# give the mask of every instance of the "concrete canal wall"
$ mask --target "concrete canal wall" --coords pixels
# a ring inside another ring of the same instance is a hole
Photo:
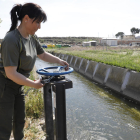
[[[69,63],[70,67],[73,67],[75,71],[76,71],[87,77],[92,80],[103,85],[104,86],[108,87],[113,90],[126,97],[140,103],[140,72],[131,71],[127,69],[114,66],[108,65],[101,63],[96,62],[87,60],[85,59],[74,56],[61,54],[53,54],[56,56],[62,59],[67,61]]]

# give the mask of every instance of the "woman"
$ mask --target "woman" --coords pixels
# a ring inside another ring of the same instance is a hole
[[[6,35],[2,43],[1,50],[0,74],[0,140],[9,140],[12,128],[13,127],[14,140],[21,140],[24,136],[23,131],[25,120],[25,111],[24,96],[22,88],[23,85],[36,88],[36,89],[40,88],[44,86],[40,80],[34,81],[28,79],[29,75],[33,68],[37,55],[41,59],[45,61],[53,63],[57,63],[61,65],[67,65],[66,71],[69,67],[68,63],[44,51],[41,46],[35,34],[36,31],[41,28],[41,22],[45,22],[47,19],[46,15],[39,5],[32,3],[27,3],[23,5],[16,5],[12,8],[11,12],[11,19],[12,23],[11,27],[9,31]],[[20,25],[17,27],[18,20],[21,21]]]

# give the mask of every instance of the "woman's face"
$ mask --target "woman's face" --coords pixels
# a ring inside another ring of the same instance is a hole
[[[28,34],[30,34],[30,35],[34,35],[36,31],[41,28],[41,22],[38,22],[37,20],[34,21],[34,19],[31,19],[30,17],[28,21],[26,28],[27,27],[27,32],[28,32]],[[33,21],[34,21],[34,22]]]

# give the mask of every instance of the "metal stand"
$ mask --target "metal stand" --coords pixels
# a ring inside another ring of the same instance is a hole
[[[65,89],[73,88],[72,87],[72,81],[71,81],[63,76],[61,77],[59,76],[54,78],[49,82],[51,83],[46,83],[43,89],[44,89],[44,101],[45,119],[46,131],[47,135],[46,139],[49,140],[55,140],[53,139],[60,140],[67,140],[66,120],[66,106],[65,93]],[[52,102],[52,90],[55,93],[56,97],[55,101],[57,102]],[[53,104],[56,104],[55,112],[54,117],[55,115],[55,121],[53,121],[53,108],[55,105]],[[55,138],[55,134],[56,132],[56,136]]]

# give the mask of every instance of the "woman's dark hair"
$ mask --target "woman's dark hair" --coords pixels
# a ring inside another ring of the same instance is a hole
[[[43,22],[41,21],[45,22],[47,19],[46,13],[45,13],[39,5],[32,3],[27,3],[23,5],[19,4],[14,5],[14,6],[10,12],[11,16],[11,22],[12,22],[9,32],[13,30],[17,27],[18,21],[18,20],[22,21],[22,19],[23,19],[26,14],[27,16],[28,14],[29,18],[34,19],[33,22],[36,20],[39,22]]]

